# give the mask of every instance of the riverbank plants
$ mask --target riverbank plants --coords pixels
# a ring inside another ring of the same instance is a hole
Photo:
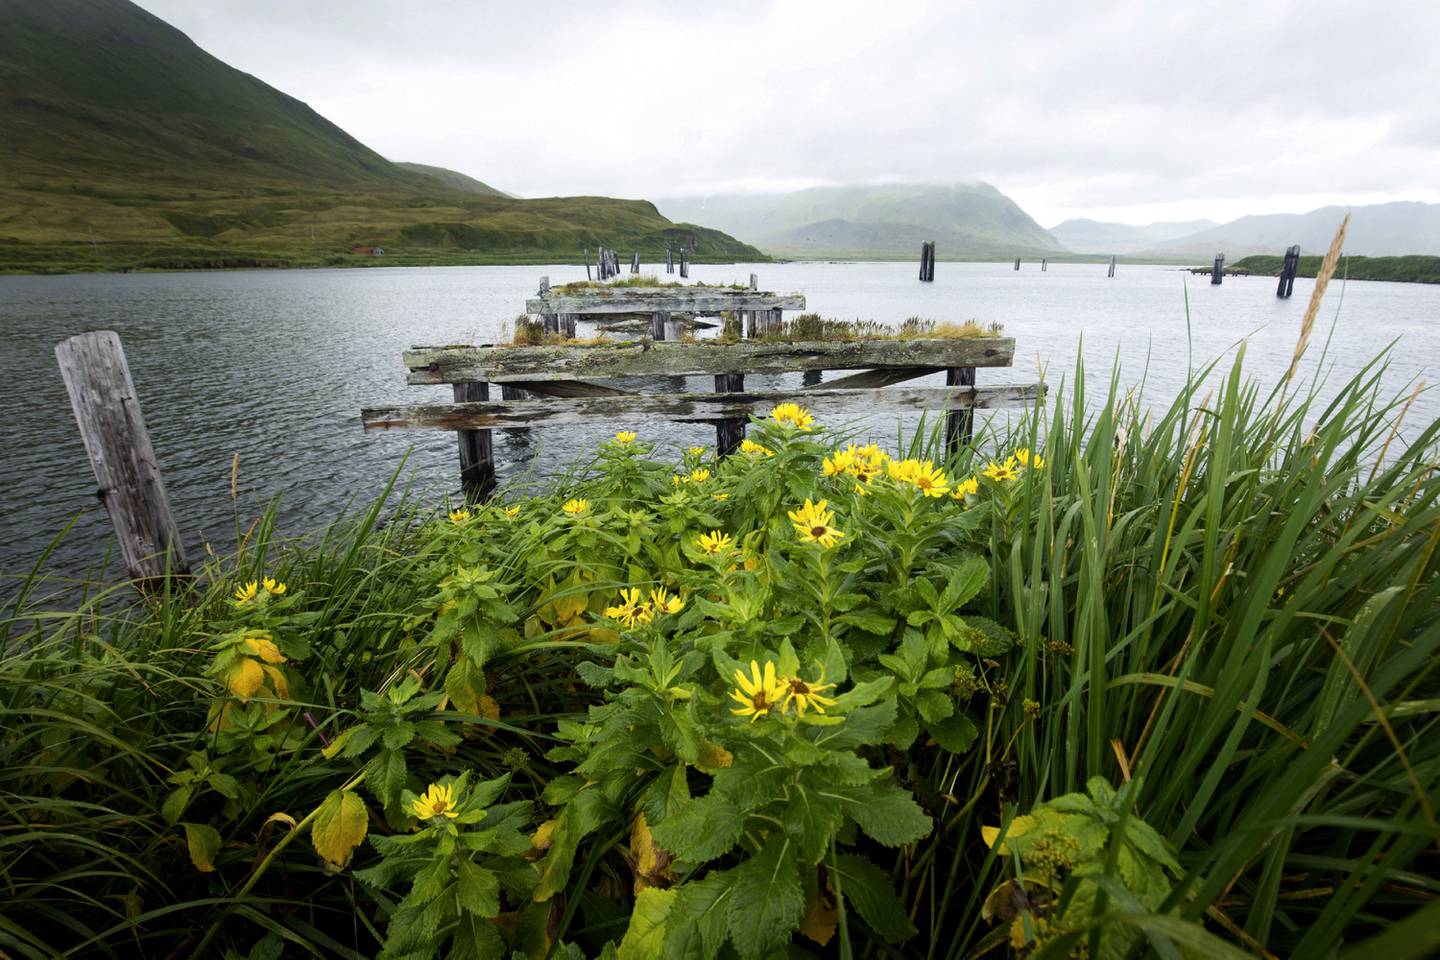
[[[1266,393],[1242,374],[1242,357],[1224,377],[1205,369],[1166,406],[1118,389],[1089,398],[1083,368],[1051,400],[946,459],[938,432],[922,429],[892,446],[835,435],[799,405],[777,406],[730,458],[698,446],[667,463],[630,423],[545,490],[474,504],[379,503],[310,539],[282,544],[263,522],[232,557],[211,559],[195,579],[138,597],[120,583],[63,606],[46,601],[43,578],[21,583],[0,624],[0,947],[9,956],[621,957],[1424,957],[1436,948],[1440,530],[1437,425],[1403,423],[1409,399],[1381,395],[1382,359],[1324,395],[1295,378]]]

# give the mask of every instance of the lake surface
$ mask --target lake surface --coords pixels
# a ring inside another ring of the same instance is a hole
[[[543,274],[557,284],[585,276],[577,265],[0,277],[0,332],[4,339],[0,407],[0,597],[72,517],[76,524],[47,567],[60,575],[81,575],[100,561],[113,542],[54,358],[53,346],[70,335],[99,328],[119,331],[179,524],[195,557],[208,542],[217,553],[233,548],[236,508],[244,525],[279,493],[281,531],[297,535],[326,522],[348,501],[366,502],[412,452],[405,476],[436,502],[458,491],[455,435],[422,431],[362,432],[357,413],[363,405],[449,401],[450,387],[406,387],[400,352],[410,345],[500,340]],[[1272,383],[1287,367],[1314,281],[1298,280],[1291,300],[1277,300],[1273,278],[1227,278],[1219,288],[1175,268],[1121,265],[1112,280],[1102,264],[1030,264],[941,262],[933,284],[921,284],[914,263],[693,265],[691,281],[744,282],[756,271],[762,289],[806,294],[809,310],[829,316],[897,322],[911,316],[999,324],[1018,341],[1014,368],[979,371],[980,384],[1032,382],[1042,363],[1052,384],[1072,372],[1082,334],[1088,377],[1101,390],[1118,358],[1123,383],[1144,382],[1157,404],[1172,399],[1188,367],[1226,354],[1246,340],[1248,370]],[[1339,310],[1329,357],[1335,381],[1353,373],[1390,340],[1398,340],[1387,384],[1398,392],[1412,381],[1440,376],[1440,286],[1355,282],[1332,285],[1311,347],[1310,369]],[[643,423],[494,435],[501,477],[559,469],[617,428],[631,427],[668,445],[715,442],[710,426]],[[1440,395],[1426,394],[1410,413],[1408,435],[1440,414]],[[878,417],[858,424],[883,440],[895,438],[897,421]],[[746,378],[757,389],[798,382],[797,378]],[[230,499],[232,456],[239,454],[238,505]]]

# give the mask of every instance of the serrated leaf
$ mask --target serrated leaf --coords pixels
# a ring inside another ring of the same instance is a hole
[[[940,602],[944,612],[953,612],[975,597],[985,587],[990,575],[990,565],[984,558],[973,554],[966,557],[959,566],[951,566],[949,579]]]
[[[798,926],[805,910],[805,898],[798,874],[794,845],[787,835],[772,830],[762,850],[735,869],[727,921],[730,938],[743,960],[759,960],[770,957]]]
[[[192,863],[201,873],[215,872],[214,860],[221,848],[222,843],[219,833],[212,826],[185,822],[181,824],[186,837],[187,850]]]
[[[242,657],[232,665],[226,674],[226,684],[231,694],[241,701],[246,701],[257,693],[264,683],[265,675],[259,663],[248,657]]]
[[[895,618],[862,611],[853,611],[834,618],[835,623],[850,625],[866,632],[878,635],[888,634],[895,628]]]
[[[364,803],[356,793],[346,790],[335,790],[330,793],[316,812],[311,828],[311,844],[328,865],[336,869],[343,869],[349,862],[354,850],[363,840],[367,832],[368,816]]]
[[[637,895],[626,931],[617,951],[617,960],[657,960],[661,957],[667,918],[677,894],[676,890],[662,890],[654,887],[644,889]]]
[[[401,752],[383,748],[366,766],[366,785],[372,794],[384,806],[387,816],[400,812],[400,796],[405,787],[407,774],[405,759]]]
[[[685,766],[675,765],[661,774],[647,787],[642,800],[642,808],[649,822],[653,824],[661,823],[688,801],[690,797]]]
[[[499,914],[499,882],[495,873],[461,857],[455,861],[456,889],[457,904],[460,908],[479,917],[492,918]]]
[[[889,943],[900,944],[918,932],[907,916],[903,905],[896,895],[890,876],[864,857],[847,854],[838,856],[832,866],[838,875],[836,884],[843,896],[870,927]]]
[[[739,840],[743,827],[743,819],[738,808],[714,794],[689,800],[672,813],[661,823],[656,824],[653,831],[656,842],[682,859],[698,863],[709,861],[728,853]]]
[[[169,825],[175,825],[180,819],[189,803],[193,793],[193,787],[185,784],[169,794],[162,805],[161,811],[163,820]]]
[[[914,702],[921,719],[928,723],[937,723],[951,716],[954,712],[954,703],[948,696],[937,690],[921,690],[916,694]]]
[[[614,669],[604,667],[592,661],[580,661],[576,666],[576,671],[582,681],[589,686],[598,688],[609,686],[614,680]]]
[[[844,722],[836,726],[826,728],[816,736],[816,743],[824,745],[831,749],[853,748],[865,745],[873,745],[882,742],[895,722],[897,708],[894,700],[890,699],[874,705],[852,710],[844,715]]]
[[[800,861],[809,864],[818,863],[828,849],[831,840],[845,821],[840,801],[823,793],[796,785],[791,788],[791,795],[784,813],[784,827],[787,834],[794,840]]]
[[[926,730],[939,746],[950,752],[960,754],[968,751],[978,735],[978,730],[970,718],[962,714],[955,714],[939,722],[926,725]]]
[[[666,960],[711,960],[718,955],[725,938],[727,918],[734,871],[712,872],[702,880],[678,887],[667,918],[665,939],[662,955]]]
[[[907,791],[893,782],[882,781],[859,787],[836,787],[831,793],[847,801],[843,805],[846,814],[871,838],[887,846],[898,846],[921,839],[929,835],[932,829],[932,822]]]

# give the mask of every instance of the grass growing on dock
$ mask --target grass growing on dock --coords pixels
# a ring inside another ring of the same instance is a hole
[[[267,516],[231,558],[210,560],[193,584],[135,601],[127,586],[98,586],[79,604],[47,604],[43,581],[28,582],[0,616],[0,947],[11,955],[272,955],[282,944],[319,956],[426,956],[471,943],[479,956],[652,956],[777,956],[786,946],[840,956],[1333,956],[1423,957],[1435,949],[1440,758],[1440,425],[1404,423],[1409,398],[1382,395],[1380,358],[1322,403],[1314,386],[1288,380],[1267,393],[1243,375],[1243,353],[1212,392],[1202,370],[1167,404],[1119,391],[1088,397],[1082,368],[1052,401],[940,463],[941,438],[923,428],[888,449],[853,447],[790,407],[752,427],[745,452],[721,461],[697,447],[675,464],[656,461],[636,423],[543,492],[450,510],[382,501],[304,542],[281,542]]]
[[[614,289],[630,289],[634,288],[655,289],[671,289],[675,288],[700,289],[749,290],[748,286],[737,283],[725,284],[697,282],[691,283],[676,281],[661,281],[654,275],[640,274],[626,276],[609,280],[584,280],[574,281],[552,287],[551,292],[566,295],[601,292]]]

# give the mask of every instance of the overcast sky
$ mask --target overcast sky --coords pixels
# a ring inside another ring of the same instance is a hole
[[[523,196],[590,194],[645,198],[860,182],[986,180],[1011,196],[1046,227],[1077,215],[1129,222],[1233,216],[1402,199],[1440,202],[1440,0],[1250,0],[1246,3],[1092,2],[747,2],[467,2],[463,0],[138,0],[215,55],[302,100],[388,158],[448,166]]]

